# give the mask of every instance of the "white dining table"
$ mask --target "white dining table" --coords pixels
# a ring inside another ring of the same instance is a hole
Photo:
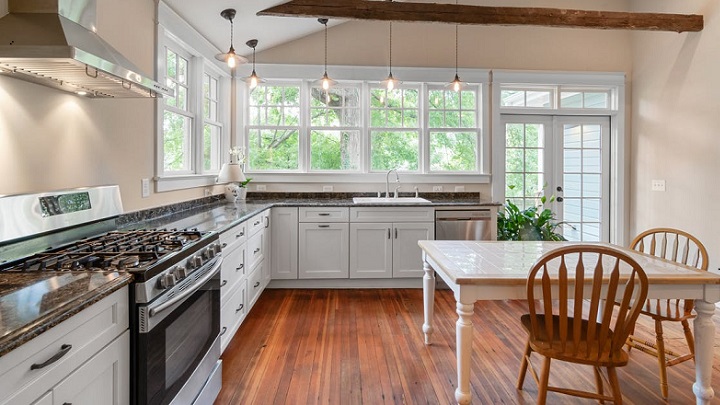
[[[417,242],[421,248],[424,265],[423,289],[424,303],[424,323],[422,327],[426,344],[431,344],[433,329],[433,313],[436,273],[454,292],[458,317],[456,324],[456,355],[458,384],[454,395],[458,404],[469,404],[471,400],[470,381],[473,326],[471,322],[475,301],[482,300],[526,299],[526,282],[529,269],[542,254],[562,246],[577,243],[567,242],[512,242],[490,241],[435,241],[426,240]],[[593,243],[617,249],[629,255],[639,263],[647,274],[649,284],[648,298],[671,298],[694,299],[696,316],[694,321],[696,378],[693,388],[697,404],[710,404],[714,396],[711,380],[715,328],[712,319],[715,309],[715,303],[720,302],[720,274],[699,270],[622,247],[604,243]]]

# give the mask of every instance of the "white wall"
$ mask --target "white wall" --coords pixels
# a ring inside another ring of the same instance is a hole
[[[154,177],[154,99],[91,100],[0,75],[0,174],[0,195],[108,184],[120,184],[125,211],[129,211],[201,197],[205,194],[200,189],[158,194],[152,193],[150,198],[141,198],[140,179]],[[120,2],[109,0],[98,0],[98,32],[102,36],[146,73],[151,74],[154,70],[155,5],[154,0],[131,0]],[[7,9],[7,1],[0,3],[0,14]]]
[[[632,180],[631,235],[651,227],[676,227],[696,235],[709,250],[711,269],[717,269],[720,264],[720,186],[720,113],[720,84],[718,42],[720,35],[720,3],[714,0],[699,0],[688,2],[659,2],[655,0],[635,0],[632,6],[656,9],[658,12],[699,14],[704,16],[705,28],[699,33],[637,33],[633,35],[633,114]],[[650,191],[653,178],[666,180],[666,192]]]

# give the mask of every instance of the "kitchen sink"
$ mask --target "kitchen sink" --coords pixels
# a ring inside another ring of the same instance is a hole
[[[399,197],[395,198],[377,197],[354,197],[353,202],[357,204],[410,204],[425,203],[429,203],[430,201],[426,199],[417,197]]]

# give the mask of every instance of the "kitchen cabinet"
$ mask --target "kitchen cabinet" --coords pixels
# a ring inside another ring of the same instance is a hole
[[[129,404],[129,308],[128,287],[124,287],[106,297],[12,351],[0,357],[0,404],[29,404],[100,403]],[[104,398],[113,399],[106,402]]]
[[[220,315],[221,351],[224,351],[242,322],[247,312],[247,304],[245,300],[247,267],[246,263],[248,220],[238,224],[220,234],[220,242],[222,247],[223,261],[221,272],[221,310]]]
[[[421,252],[417,244],[418,240],[429,240],[434,239],[433,209],[424,207],[352,207],[350,211],[350,278],[406,278],[423,277]]]
[[[349,228],[348,219],[349,209],[345,207],[300,207],[299,212],[298,239],[298,278],[303,279],[347,279],[349,275]]]
[[[271,214],[271,221],[272,226],[271,237],[271,273],[272,279],[298,279],[298,208],[274,207]]]

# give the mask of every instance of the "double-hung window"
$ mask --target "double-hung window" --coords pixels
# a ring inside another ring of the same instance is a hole
[[[478,99],[478,92],[476,88],[467,89],[457,92],[442,86],[430,86],[428,93],[429,156],[430,161],[429,168],[431,172],[466,172],[471,173],[478,170],[479,158],[478,142],[479,136],[477,103]]]
[[[406,86],[391,90],[375,85],[370,88],[370,124],[369,128],[370,148],[370,171],[384,171],[392,169],[414,172],[420,170],[420,113],[419,86]]]
[[[164,191],[209,185],[213,184],[222,164],[229,156],[227,152],[230,142],[230,73],[214,59],[215,50],[201,40],[201,36],[161,2],[159,8],[158,43],[158,79],[174,90],[174,96],[158,99],[157,151],[156,170],[158,191]],[[172,32],[166,27],[172,27]]]
[[[319,171],[350,172],[359,170],[361,162],[361,125],[362,121],[361,94],[359,86],[336,86],[326,91],[319,86],[313,85],[310,89],[310,135],[309,139],[310,149],[310,171]]]
[[[249,165],[250,170],[275,171],[299,171],[300,155],[299,138],[300,126],[300,86],[296,84],[273,84],[271,85],[259,85],[249,95],[249,122],[247,135],[248,139]]]

